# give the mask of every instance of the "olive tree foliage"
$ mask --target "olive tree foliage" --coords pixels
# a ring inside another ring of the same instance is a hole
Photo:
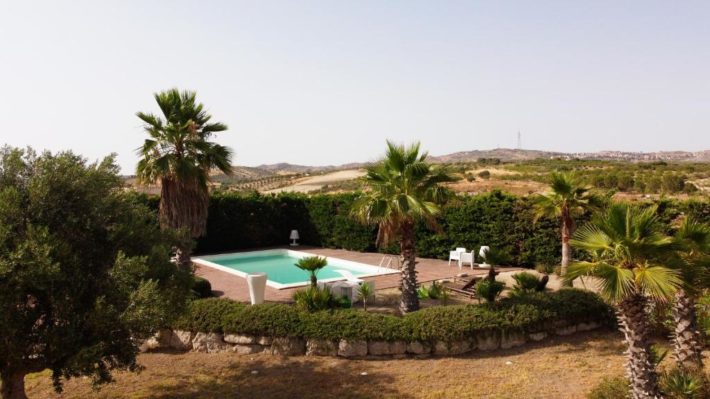
[[[178,268],[170,262],[170,248],[176,244],[185,245],[184,234],[161,231],[155,214],[123,192],[123,183],[113,156],[91,164],[71,152],[38,154],[31,150],[2,147],[0,151],[0,375],[2,398],[24,398],[24,375],[50,368],[56,389],[61,391],[63,379],[80,376],[90,376],[96,384],[111,381],[111,369],[137,370],[137,344],[171,322],[183,308],[188,296],[192,270]]]

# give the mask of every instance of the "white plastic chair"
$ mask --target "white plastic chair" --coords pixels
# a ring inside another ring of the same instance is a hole
[[[473,270],[474,260],[474,253],[472,252],[462,252],[464,253],[460,253],[459,266],[460,270],[464,265],[465,264],[469,264],[469,265]]]
[[[450,251],[449,261],[448,264],[450,266],[452,260],[455,260],[459,265],[460,266],[459,262],[461,253],[463,253],[467,252],[465,247],[457,247],[455,251]]]
[[[340,274],[345,278],[347,282],[351,283],[355,283],[359,285],[363,283],[365,281],[357,277],[351,272],[347,270],[341,269],[334,269],[334,271]]]

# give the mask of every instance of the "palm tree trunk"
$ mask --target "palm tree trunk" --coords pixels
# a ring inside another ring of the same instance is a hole
[[[568,267],[571,259],[571,249],[570,240],[572,233],[572,221],[568,211],[564,208],[562,212],[561,231],[562,254],[561,259],[561,275],[564,276],[567,272]],[[572,282],[564,284],[568,286],[572,286]]]
[[[24,373],[0,373],[0,392],[2,399],[28,399],[25,390]]]
[[[183,229],[187,230],[192,238],[196,238],[205,234],[209,203],[209,193],[207,189],[200,186],[196,179],[191,180],[179,181],[172,178],[163,178],[161,181],[161,197],[159,207],[159,219],[162,228]]]
[[[632,396],[633,399],[652,399],[661,398],[658,387],[656,370],[652,358],[651,345],[649,339],[649,330],[647,310],[647,299],[642,295],[637,293],[631,295],[619,303],[618,315],[620,330],[624,333],[626,342],[628,347],[626,353],[628,358],[626,367]]]
[[[695,299],[689,295],[685,290],[679,289],[676,293],[675,299],[672,310],[675,327],[672,339],[674,356],[678,367],[687,370],[703,370],[702,347],[702,338],[697,326],[695,303]]]
[[[416,256],[414,230],[413,222],[406,221],[401,225],[401,241],[400,245],[401,251],[401,296],[400,311],[403,313],[408,313],[419,309],[419,299],[417,293]]]
[[[315,273],[313,272],[311,272],[310,279],[310,284],[312,288],[316,289],[317,287],[317,278]]]

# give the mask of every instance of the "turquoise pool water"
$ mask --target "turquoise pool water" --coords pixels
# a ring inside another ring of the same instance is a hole
[[[309,281],[309,273],[300,269],[295,266],[299,258],[283,254],[264,254],[250,256],[236,255],[231,257],[227,255],[211,258],[209,261],[224,267],[245,273],[266,272],[268,280],[281,284],[288,284],[301,283]],[[356,276],[361,276],[367,274],[367,271],[361,270],[346,266],[337,266],[329,264],[317,273],[318,280],[322,280],[336,278],[343,278],[340,273],[335,272],[336,269],[344,269],[349,271]]]

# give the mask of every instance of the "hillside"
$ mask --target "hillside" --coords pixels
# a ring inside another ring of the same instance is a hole
[[[574,153],[534,150],[497,148],[489,150],[476,150],[464,151],[430,157],[431,162],[444,163],[465,163],[474,162],[483,158],[497,158],[504,162],[525,161],[539,159],[550,159],[554,158],[596,160],[613,160],[637,162],[665,161],[670,162],[710,162],[710,150],[706,150],[694,152],[682,151],[638,152],[609,151]],[[318,173],[349,169],[359,169],[365,167],[368,163],[351,162],[338,165],[319,166],[297,165],[286,163],[269,164],[261,165],[251,169],[257,169],[276,174],[311,173]]]

